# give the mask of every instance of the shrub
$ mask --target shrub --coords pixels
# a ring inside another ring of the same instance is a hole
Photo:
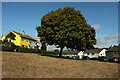
[[[26,48],[22,47],[18,47],[18,52],[29,53],[40,53],[41,50],[37,49]]]
[[[55,52],[42,50],[36,49],[26,48],[22,47],[18,47],[18,52],[29,53],[37,53],[41,55],[57,55],[57,53]]]
[[[55,49],[54,52],[56,52],[56,54],[59,54],[59,50]]]
[[[41,50],[45,50],[45,52],[47,48],[45,43],[42,43]]]
[[[42,50],[40,54],[43,55],[57,55],[57,53],[56,52],[48,51],[44,51]]]
[[[106,56],[107,59],[110,59],[110,56]]]
[[[2,51],[7,51],[14,52],[14,49],[18,49],[15,51],[23,53],[36,53],[42,55],[57,55],[57,53],[55,52],[42,50],[38,49],[34,49],[22,47],[18,47],[17,45],[17,47],[13,46],[9,47],[10,46],[2,46]]]
[[[12,47],[6,46],[2,46],[2,51],[8,51],[13,52],[15,48],[15,46],[10,46]]]

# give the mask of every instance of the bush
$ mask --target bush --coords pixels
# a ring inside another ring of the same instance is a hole
[[[110,56],[106,56],[107,59],[110,59]]]
[[[43,55],[57,55],[57,53],[56,52],[48,51],[44,51],[42,50],[40,54]]]
[[[41,55],[57,55],[57,53],[55,52],[42,50],[36,49],[26,48],[22,47],[18,47],[18,52],[29,53],[39,53]]]
[[[6,46],[2,46],[2,51],[7,51],[14,52],[14,49],[18,49],[15,51],[23,53],[36,53],[42,55],[57,55],[57,53],[55,52],[42,50],[36,49],[27,48],[23,47],[19,47],[11,46],[12,47]]]
[[[29,53],[40,53],[41,51],[42,50],[36,49],[26,48],[22,47],[18,47],[18,52]]]
[[[8,51],[13,52],[15,48],[15,46],[10,46],[12,47],[6,46],[2,46],[2,51]]]
[[[55,54],[59,54],[60,53],[59,50],[56,49],[53,51],[57,53]]]
[[[45,43],[42,43],[41,50],[45,50],[45,52],[47,48]]]

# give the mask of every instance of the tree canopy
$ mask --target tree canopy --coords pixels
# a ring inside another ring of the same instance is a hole
[[[88,24],[87,23],[85,19],[79,10],[75,10],[75,8],[71,7],[65,7],[64,9],[60,8],[55,11],[52,11],[47,14],[41,18],[41,26],[37,26],[36,29],[38,32],[38,37],[40,37],[40,41],[41,40],[48,44],[49,45],[54,45],[61,48],[60,55],[58,56],[61,56],[62,51],[64,47],[65,47],[78,50],[82,50],[89,49],[93,48],[96,43],[95,34],[96,34],[95,29]]]

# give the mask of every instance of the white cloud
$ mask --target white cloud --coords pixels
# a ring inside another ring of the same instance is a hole
[[[94,24],[93,26],[95,29],[96,30],[100,30],[101,28],[102,27],[98,24]]]
[[[112,33],[108,33],[110,34],[99,35],[101,34],[97,35],[96,40],[97,38],[97,45],[96,43],[95,47],[101,47],[99,48],[108,47],[112,45],[118,45],[118,34]]]

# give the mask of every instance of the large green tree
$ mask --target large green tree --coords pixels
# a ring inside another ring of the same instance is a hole
[[[96,33],[95,34],[95,29],[88,24],[87,23],[85,19],[82,15],[80,11],[79,10],[77,11],[72,7],[65,7],[64,9],[60,8],[58,10],[54,11],[52,11],[47,14],[41,18],[41,26],[37,26],[36,29],[38,32],[38,36],[39,36],[41,40],[45,40],[48,45],[56,45],[56,46],[61,48],[59,56],[61,57],[63,48],[65,47],[73,49],[82,50],[89,49],[93,48],[96,43],[95,35]]]
[[[12,43],[11,40],[15,40],[16,35],[11,32],[6,36],[5,40],[7,40],[7,42],[9,38],[9,46],[11,47]]]

